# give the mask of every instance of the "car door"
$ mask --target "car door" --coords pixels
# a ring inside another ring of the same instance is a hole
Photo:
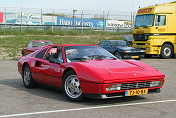
[[[31,68],[32,76],[35,81],[42,83],[44,83],[44,76],[41,71],[43,70],[42,64],[43,62],[43,58],[45,54],[48,49],[48,48],[41,50],[40,52],[36,54],[34,58],[32,63],[34,64],[31,66]]]
[[[157,32],[159,35],[154,39],[158,41],[157,42],[163,43],[162,42],[163,40],[167,38],[167,36],[162,34],[166,34],[168,32],[168,28],[167,15],[163,14],[157,14],[155,20],[155,25],[154,32]]]
[[[40,81],[44,84],[59,87],[57,86],[61,86],[62,73],[63,69],[62,68],[62,64],[50,63],[49,60],[51,58],[55,58],[54,55],[57,52],[55,51],[54,53],[50,53],[51,51],[51,50],[59,48],[61,49],[61,47],[57,46],[59,47],[52,47],[47,51],[42,60],[38,60],[37,64],[36,65],[37,70],[38,68],[38,72],[41,78],[40,77]],[[62,55],[62,51],[60,49],[59,55]],[[59,57],[63,59],[63,56],[61,56]]]

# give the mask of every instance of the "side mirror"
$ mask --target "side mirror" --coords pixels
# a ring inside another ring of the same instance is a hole
[[[52,63],[61,64],[56,60],[58,59],[52,58],[51,58],[48,60],[51,64]]]

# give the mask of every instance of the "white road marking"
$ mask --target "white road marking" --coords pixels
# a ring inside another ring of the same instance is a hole
[[[81,108],[69,109],[58,110],[46,111],[36,112],[26,113],[16,114],[6,115],[0,116],[0,118],[15,117],[21,116],[36,115],[40,114],[55,113],[64,112],[75,111],[88,110],[97,109],[108,108],[117,107],[128,106],[139,105],[150,104],[161,103],[172,102],[176,102],[176,100],[161,100],[163,101],[158,101],[144,102],[137,103],[123,104],[116,105],[104,106],[90,107]]]

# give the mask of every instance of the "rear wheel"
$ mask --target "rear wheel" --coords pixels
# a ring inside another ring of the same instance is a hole
[[[79,80],[75,72],[74,71],[70,71],[66,73],[63,78],[63,85],[62,83],[63,87],[63,91],[67,99],[71,101],[79,101],[83,100],[84,97],[81,89]]]
[[[34,81],[32,77],[31,72],[29,65],[25,65],[24,67],[23,74],[23,83],[26,88],[33,88],[37,87],[38,83]]]
[[[160,57],[164,59],[167,59],[172,57],[173,55],[173,50],[172,46],[168,44],[164,44],[161,49],[161,52]]]

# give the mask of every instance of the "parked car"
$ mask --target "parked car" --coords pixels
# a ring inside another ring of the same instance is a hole
[[[52,42],[47,40],[35,40],[33,41],[29,41],[26,45],[22,50],[22,56],[28,55],[29,54],[41,48],[42,47],[43,47],[47,45],[52,45]]]
[[[94,98],[101,99],[116,97],[130,96],[147,94],[160,92],[160,88],[163,86],[164,82],[165,75],[160,72],[152,67],[142,62],[134,60],[120,60],[110,53],[104,49],[97,45],[77,45],[67,44],[63,45],[61,44],[59,45],[52,45],[46,46],[26,56],[21,57],[18,62],[18,70],[21,75],[23,79],[23,83],[26,88],[30,88],[37,87],[37,84],[40,83],[45,84],[51,86],[62,88],[63,92],[68,99],[72,101],[79,101],[86,97],[90,97]]]
[[[116,56],[117,58],[121,59],[125,58],[127,59],[131,58],[139,60],[142,58],[140,57],[144,57],[145,53],[145,51],[143,50],[134,48],[129,45],[127,41],[121,40],[104,40],[106,41],[102,41],[99,43],[97,44],[99,45],[103,48],[105,49]]]

